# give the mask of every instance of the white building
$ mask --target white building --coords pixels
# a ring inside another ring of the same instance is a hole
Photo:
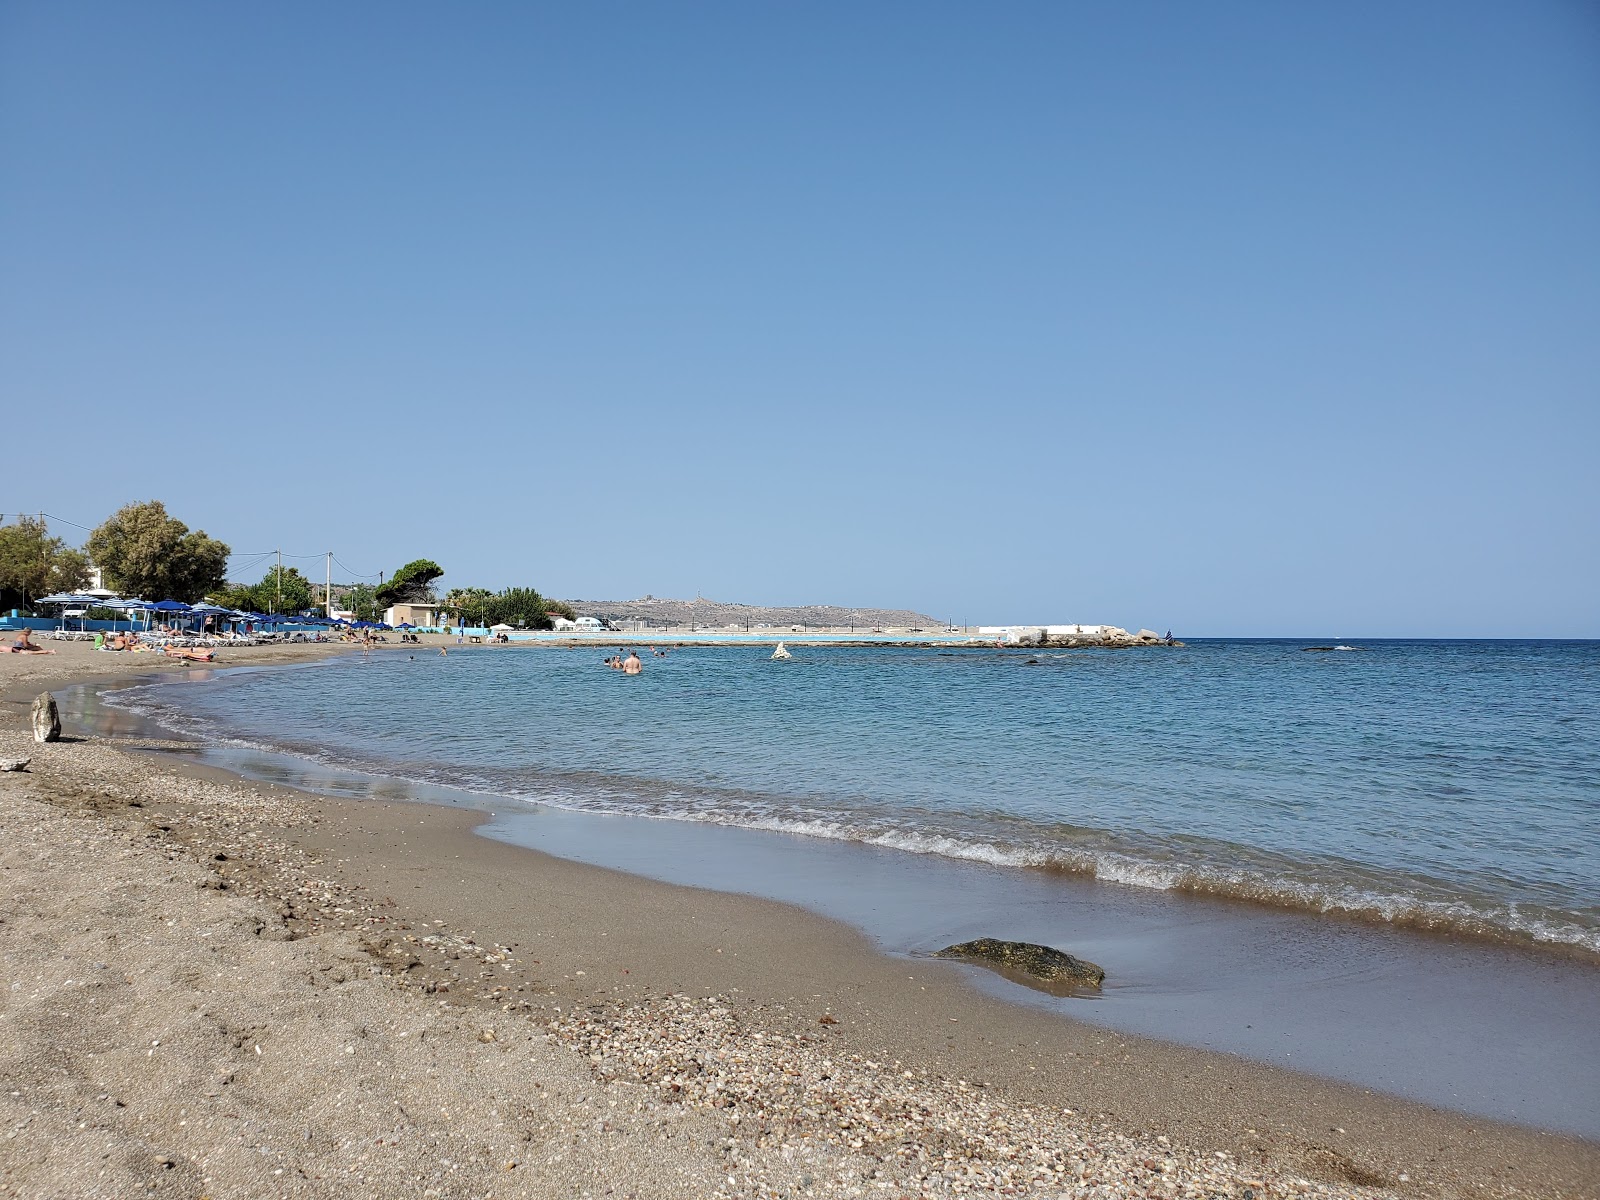
[[[1118,627],[1098,624],[1015,624],[1017,625],[979,627],[978,634],[984,637],[1013,640],[1036,638],[1042,629],[1051,638],[1071,638],[1102,639],[1127,635],[1127,631]]]

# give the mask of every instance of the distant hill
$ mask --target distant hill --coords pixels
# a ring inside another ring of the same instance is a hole
[[[688,630],[692,625],[697,628],[756,627],[761,626],[785,628],[792,626],[869,629],[876,628],[919,629],[933,630],[946,628],[944,620],[909,610],[895,610],[863,607],[854,609],[833,605],[763,606],[721,602],[704,598],[693,600],[646,598],[633,600],[566,600],[578,615],[607,618],[621,625],[637,621],[649,626]]]

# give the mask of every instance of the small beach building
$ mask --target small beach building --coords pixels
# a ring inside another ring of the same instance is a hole
[[[603,623],[597,618],[590,616],[580,616],[573,623],[574,632],[601,632],[604,628]]]
[[[442,607],[436,603],[404,603],[394,605],[386,610],[383,620],[388,626],[397,627],[403,623],[408,623],[415,627],[424,628],[433,628],[441,625]]]

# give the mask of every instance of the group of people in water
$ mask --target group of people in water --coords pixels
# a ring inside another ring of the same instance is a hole
[[[631,649],[625,657],[621,654],[620,649],[618,654],[605,660],[603,664],[612,669],[621,671],[627,674],[636,675],[642,672],[643,664],[636,651]]]
[[[643,664],[636,650],[629,650],[625,657],[620,646],[617,654],[604,660],[602,664],[611,669],[618,670],[631,675],[636,675],[642,672]],[[650,645],[649,650],[652,656],[658,658],[667,658],[667,652]]]

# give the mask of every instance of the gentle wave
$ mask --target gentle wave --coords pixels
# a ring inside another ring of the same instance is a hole
[[[1042,870],[1129,886],[1210,897],[1495,941],[1548,948],[1600,958],[1600,924],[1587,926],[1556,914],[1455,894],[1436,881],[1414,881],[1431,894],[1370,878],[1358,884],[1336,878],[1305,878],[1305,874],[1338,875],[1338,864],[1281,862],[1254,869],[1175,857],[1195,846],[1154,845],[1150,854],[1047,840],[1037,828],[1020,837],[946,827],[929,814],[915,825],[863,820],[823,804],[797,806],[790,800],[675,787],[648,788],[642,781],[609,777],[570,777],[522,773],[516,778],[466,770],[388,763],[289,741],[246,736],[160,698],[169,684],[154,684],[102,694],[104,702],[205,742],[291,756],[333,769],[571,811],[623,815],[728,826],[853,843],[1004,868]],[[1217,843],[1211,857],[1267,857],[1249,848]],[[1076,829],[1073,841],[1114,841],[1106,830]]]

